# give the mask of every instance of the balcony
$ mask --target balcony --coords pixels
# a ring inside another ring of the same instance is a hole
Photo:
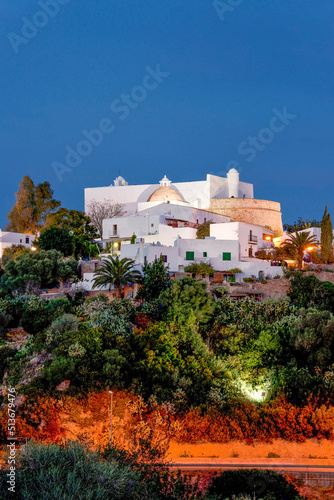
[[[251,234],[249,234],[248,238],[248,242],[250,243],[257,244],[258,242],[258,237]]]

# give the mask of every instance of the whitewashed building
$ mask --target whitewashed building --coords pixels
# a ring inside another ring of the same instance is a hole
[[[9,248],[13,245],[17,246],[22,245],[27,248],[31,248],[34,240],[35,240],[35,236],[30,234],[18,233],[3,231],[0,228],[0,257],[1,259],[4,249]]]

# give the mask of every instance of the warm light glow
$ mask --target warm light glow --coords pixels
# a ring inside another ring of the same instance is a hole
[[[266,236],[265,238],[268,242],[269,240],[270,242],[271,238],[270,236]]]
[[[315,248],[312,247],[309,247],[308,246],[307,251],[311,251]]]
[[[118,242],[114,242],[113,247],[114,245],[114,248],[118,247]]]
[[[32,251],[36,251],[38,249],[36,247],[32,246],[31,249]]]
[[[262,384],[257,386],[258,387],[253,387],[248,383],[242,380],[243,379],[238,379],[237,384],[236,384],[243,394],[245,396],[249,399],[256,402],[263,402],[267,398],[271,388],[271,384],[269,380],[264,380]]]

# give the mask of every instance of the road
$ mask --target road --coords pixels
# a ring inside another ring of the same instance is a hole
[[[334,465],[328,466],[305,464],[307,465],[285,464],[263,464],[253,463],[241,464],[233,463],[225,464],[224,463],[212,463],[174,463],[170,466],[170,470],[175,471],[179,469],[183,472],[221,471],[232,470],[243,468],[251,469],[254,468],[272,470],[278,473],[290,474],[303,480],[304,484],[320,485],[324,487],[334,486]]]

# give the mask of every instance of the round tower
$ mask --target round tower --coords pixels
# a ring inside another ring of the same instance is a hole
[[[238,198],[239,196],[239,173],[235,168],[231,168],[227,174],[228,184],[228,194],[229,198]]]

